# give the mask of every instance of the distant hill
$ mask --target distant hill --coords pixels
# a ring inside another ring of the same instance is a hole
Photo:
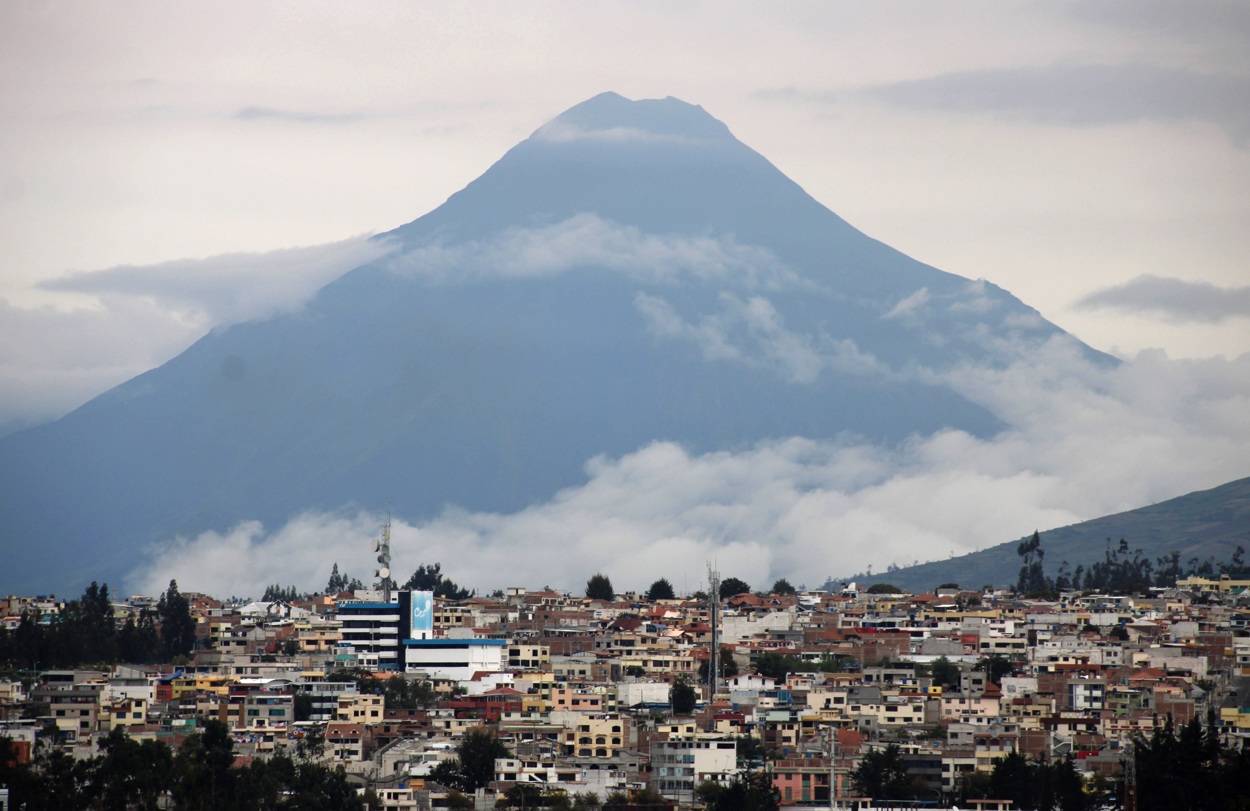
[[[1151,561],[1179,550],[1183,564],[1192,558],[1228,561],[1238,544],[1250,551],[1250,478],[1243,478],[1209,490],[1194,492],[1160,503],[1059,528],[1040,531],[1046,574],[1053,577],[1062,562],[1086,565],[1104,558],[1108,539],[1117,544],[1123,538],[1132,550],[1140,549]],[[870,575],[859,574],[851,578],[863,585],[886,582],[914,592],[928,591],[943,583],[954,582],[966,588],[979,588],[985,584],[1014,585],[1022,563],[1016,549],[1020,540],[1033,534],[1031,530],[1019,539],[965,555]]]

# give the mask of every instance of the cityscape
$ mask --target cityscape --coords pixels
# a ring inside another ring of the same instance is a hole
[[[1196,779],[1216,802],[1244,797],[1250,714],[1250,577],[1188,576],[1171,585],[1062,591],[1030,561],[1038,547],[1025,544],[1016,588],[965,588],[950,582],[919,595],[882,582],[800,592],[783,579],[761,588],[711,570],[700,592],[682,596],[661,576],[643,593],[615,593],[608,574],[593,575],[582,593],[512,586],[477,596],[443,576],[440,564],[421,565],[403,585],[392,580],[383,545],[373,588],[333,570],[323,592],[305,595],[275,584],[260,600],[224,600],[171,586],[162,596],[118,598],[93,582],[80,600],[11,596],[0,600],[0,764],[11,808],[353,807],[403,811],[439,808],[733,809],[798,808],[1150,809],[1182,807]],[[180,763],[217,763],[220,775]]]

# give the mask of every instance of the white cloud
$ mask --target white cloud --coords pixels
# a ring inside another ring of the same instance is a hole
[[[706,140],[680,134],[648,131],[640,128],[619,126],[596,128],[588,128],[561,121],[552,121],[537,130],[532,136],[534,140],[561,143],[584,141],[614,143],[654,143],[696,146],[703,144]]]
[[[716,560],[722,573],[763,587],[779,576],[812,586],[833,575],[960,554],[1025,534],[1135,507],[1247,475],[1243,461],[1250,457],[1250,354],[1235,360],[1175,361],[1158,352],[1143,353],[1132,363],[1110,370],[1092,367],[1065,341],[1054,341],[1031,361],[1000,370],[961,367],[942,378],[1004,418],[1011,427],[991,440],[947,430],[891,448],[844,440],[789,439],[765,442],[751,448],[695,455],[672,443],[655,443],[618,459],[590,459],[585,483],[514,514],[474,513],[451,509],[428,521],[397,522],[393,532],[395,569],[402,576],[421,563],[441,562],[448,577],[479,590],[515,585],[545,585],[579,591],[590,573],[604,571],[619,589],[643,588],[659,575],[693,591],[703,578],[707,560]],[[375,535],[382,516],[362,513],[351,516],[304,515],[268,535],[254,524],[175,543],[132,579],[143,591],[157,591],[175,576],[184,587],[224,593],[258,592],[273,580],[320,588],[334,562],[357,576],[370,569],[367,540]]]
[[[96,395],[174,357],[210,329],[301,307],[322,285],[350,269],[385,254],[391,247],[385,242],[359,237],[335,243],[258,253],[235,253],[201,259],[184,259],[146,266],[127,266],[71,274],[41,284],[42,288],[60,293],[86,294],[91,303],[70,308],[15,306],[0,298],[0,389],[7,393],[0,401],[0,434],[62,415]]]
[[[45,290],[147,298],[171,310],[190,312],[215,327],[261,318],[302,307],[321,287],[351,269],[377,259],[395,248],[391,243],[364,235],[338,242],[257,253],[229,253],[201,259],[181,259],[144,266],[120,266],[102,270],[74,273],[39,284]]]
[[[688,280],[715,280],[752,289],[772,289],[800,284],[799,277],[766,248],[741,244],[729,235],[655,235],[584,212],[552,225],[523,229],[511,227],[493,238],[449,245],[433,245],[413,249],[387,262],[393,272],[438,283],[468,282],[495,277],[520,278],[552,276],[576,269],[603,269],[622,273],[637,281],[652,284],[673,284]]]
[[[834,339],[822,333],[814,335],[786,329],[782,316],[767,297],[757,295],[743,299],[731,293],[722,293],[717,297],[722,308],[717,312],[701,316],[696,323],[687,322],[666,299],[640,292],[635,299],[635,305],[646,321],[649,331],[658,338],[687,340],[698,346],[704,358],[709,361],[732,360],[754,367],[774,369],[784,380],[799,383],[813,382],[825,368],[852,372],[888,374],[888,370],[869,353],[862,352],[852,339]]]
[[[928,303],[931,297],[927,287],[922,287],[899,301],[893,308],[881,318],[888,320],[906,317],[923,310]]]

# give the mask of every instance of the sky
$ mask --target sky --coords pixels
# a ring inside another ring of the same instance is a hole
[[[1211,405],[1198,395],[1218,389],[1223,410],[1240,404],[1250,333],[1250,9],[1239,2],[1117,2],[648,3],[297,3],[33,2],[0,3],[0,432],[47,421],[176,354],[210,329],[298,305],[322,284],[377,254],[366,238],[429,212],[550,118],[606,89],[634,98],[674,96],[702,106],[819,200],[866,233],[938,268],[1002,286],[1076,336],[1190,392],[1159,394],[1137,370],[1108,385],[1135,415],[1168,401],[1146,435],[1183,442],[1175,427]],[[1226,460],[1203,457],[1186,470],[1098,500],[1060,504],[1059,493],[1028,501],[1039,521],[1080,518],[1235,470]],[[681,449],[658,447],[597,465],[586,488],[658,457],[689,474],[717,460],[683,457]],[[1227,415],[1224,429],[1202,428],[1214,456],[1240,446],[1242,423]],[[501,531],[479,516],[420,530],[479,538]],[[594,495],[585,488],[510,520],[514,528]],[[1030,471],[1046,481],[1062,475],[1091,487],[1098,474],[1057,463]],[[960,481],[1014,481],[1000,455]],[[890,470],[929,459],[926,475],[939,473],[932,436]],[[1024,419],[1016,427],[1038,448],[1058,440]],[[311,523],[379,520],[371,516],[310,516]],[[782,461],[799,451],[783,445],[754,451]],[[802,500],[797,496],[767,514],[778,520]],[[1013,384],[1002,379],[983,383],[996,397]],[[820,453],[874,454],[875,449],[823,449]],[[994,537],[997,525],[976,533],[970,544]]]

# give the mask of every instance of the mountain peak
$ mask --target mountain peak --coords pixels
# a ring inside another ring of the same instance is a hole
[[[701,106],[690,104],[671,96],[661,99],[631,100],[614,92],[605,92],[574,106],[540,128],[531,136],[533,140],[562,142],[573,141],[587,141],[651,143],[700,144],[715,140],[734,140],[727,126],[706,112]]]

